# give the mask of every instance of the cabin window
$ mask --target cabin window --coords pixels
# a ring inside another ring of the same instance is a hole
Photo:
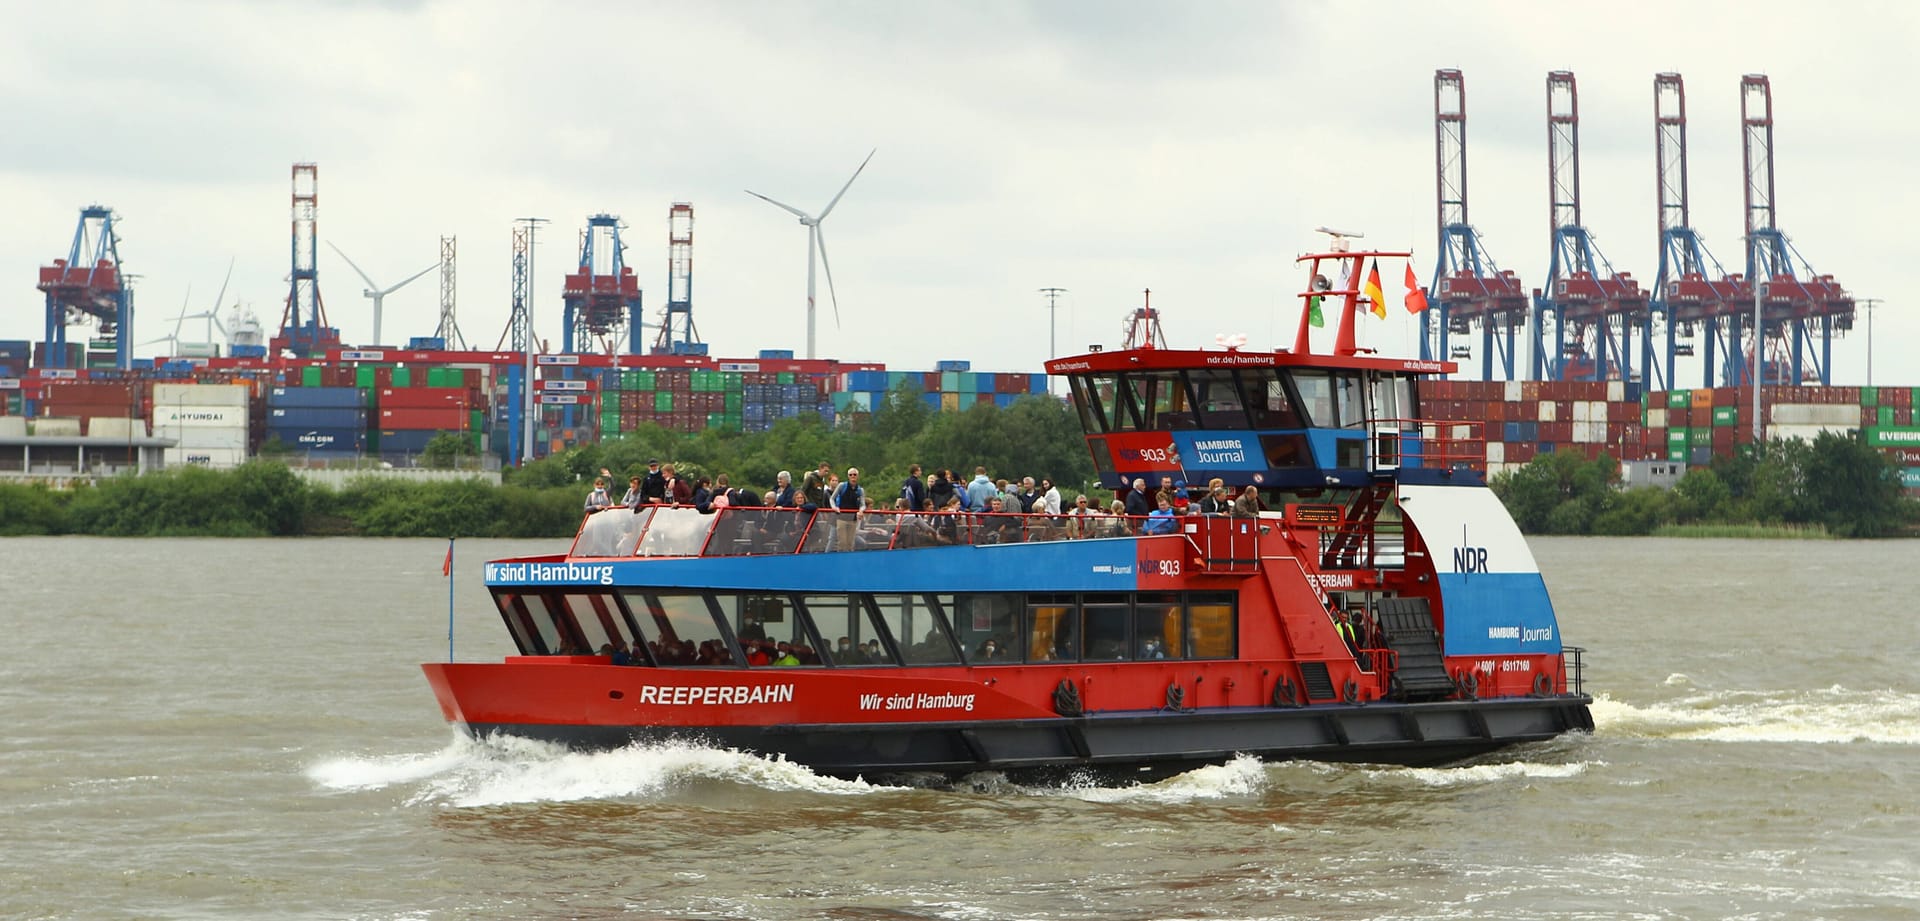
[[[1129,619],[1128,596],[1089,595],[1084,600],[1081,611],[1082,658],[1089,661],[1103,661],[1124,660],[1129,658],[1128,625]]]
[[[1027,662],[1070,661],[1078,658],[1078,614],[1076,600],[1073,595],[1030,595],[1027,600],[1029,625],[1027,651]]]
[[[1173,429],[1184,430],[1195,428],[1197,423],[1192,413],[1182,374],[1177,371],[1123,373],[1123,396],[1130,397],[1140,431],[1157,431]]]
[[[528,604],[529,619],[539,631],[546,652],[550,654],[579,654],[582,641],[567,614],[563,602],[557,597],[535,595],[530,598],[539,604]]]
[[[817,665],[821,663],[816,642],[807,632],[803,621],[793,609],[792,601],[786,595],[763,593],[742,593],[719,595],[723,616],[732,626],[742,650],[752,664],[754,648],[761,648],[770,661],[780,658],[779,646],[785,643],[802,665]]]
[[[970,662],[977,664],[1005,663],[1018,661],[1022,656],[1021,644],[1020,614],[1023,608],[1022,597],[1016,594],[969,594],[935,596],[950,618],[955,635]],[[994,643],[994,653],[989,657],[984,650],[989,640]]]
[[[1371,384],[1374,417],[1380,419],[1410,420],[1419,417],[1413,398],[1412,378],[1396,375],[1380,375],[1372,377]]]
[[[1182,605],[1179,595],[1155,594],[1143,594],[1136,598],[1133,613],[1133,631],[1136,658],[1143,660],[1182,658],[1185,647],[1182,625]]]
[[[624,635],[617,625],[618,613],[612,610],[606,596],[600,594],[570,593],[559,597],[570,610],[582,641],[582,652],[589,654],[598,654],[602,648],[625,643]]]
[[[1233,370],[1203,369],[1188,372],[1188,379],[1193,391],[1192,398],[1196,412],[1197,428],[1210,429],[1243,429],[1247,424],[1243,392]]]
[[[854,596],[846,594],[809,594],[802,597],[804,608],[822,639],[824,656],[831,664],[839,666],[887,665],[898,664],[880,629],[870,617],[868,610]]]
[[[1085,395],[1088,399],[1088,407],[1098,427],[1092,431],[1102,432],[1131,429],[1132,425],[1121,405],[1119,381],[1115,374],[1087,375]]]
[[[918,595],[882,593],[871,596],[875,610],[909,665],[954,664],[959,662],[953,643],[936,610]]]
[[[663,665],[737,665],[731,647],[716,620],[706,597],[702,595],[628,592],[626,598],[638,617],[643,610],[659,629],[659,639],[654,643],[655,660]]]
[[[1188,658],[1231,658],[1234,654],[1234,612],[1233,597],[1226,595],[1203,595],[1190,597],[1187,606],[1187,633],[1186,654]]]
[[[534,638],[536,634],[519,593],[499,592],[495,596],[497,606],[521,654],[526,655],[536,655],[541,651]]]

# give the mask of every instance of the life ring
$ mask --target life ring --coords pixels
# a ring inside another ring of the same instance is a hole
[[[1344,684],[1342,690],[1342,700],[1346,703],[1351,705],[1359,703],[1359,689],[1356,681],[1350,678]]]
[[[1275,707],[1285,707],[1290,708],[1299,706],[1299,702],[1297,689],[1287,677],[1282,676],[1275,684],[1272,696],[1272,702]]]
[[[1544,672],[1539,672],[1532,683],[1533,696],[1543,698],[1552,696],[1553,682],[1550,676]]]

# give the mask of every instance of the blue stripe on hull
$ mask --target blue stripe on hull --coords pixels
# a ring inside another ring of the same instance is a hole
[[[1557,654],[1562,650],[1554,611],[1540,573],[1479,573],[1467,574],[1439,573],[1438,578],[1441,591],[1445,623],[1445,651],[1448,655]]]
[[[1126,592],[1138,590],[1137,550],[1141,543],[1131,538],[900,550],[743,557],[684,558],[626,561],[570,561],[574,570],[555,570],[554,578],[507,569],[517,563],[488,564],[488,584],[609,584],[623,586],[836,592],[940,592],[989,590]]]

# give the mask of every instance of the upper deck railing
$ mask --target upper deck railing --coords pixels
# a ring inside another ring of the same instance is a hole
[[[636,509],[617,507],[587,515],[568,555],[575,558],[730,557],[907,549],[949,546],[983,546],[1050,541],[1183,535],[1213,571],[1251,571],[1257,564],[1258,519],[1210,515],[1190,515],[1135,517],[1104,514],[1040,514],[864,512],[778,508],[724,508],[708,513],[689,506],[649,505]]]
[[[1485,474],[1487,459],[1483,422],[1446,422],[1427,419],[1370,419],[1363,422],[1371,438],[1370,463],[1374,470],[1392,470],[1412,468],[1454,470],[1469,469]]]

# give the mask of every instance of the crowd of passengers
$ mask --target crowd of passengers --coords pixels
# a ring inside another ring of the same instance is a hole
[[[1198,490],[1171,476],[1162,476],[1157,491],[1139,477],[1107,503],[1082,494],[1063,507],[1061,494],[1049,478],[991,479],[984,466],[976,466],[973,479],[962,484],[951,469],[941,468],[922,481],[922,466],[912,465],[896,496],[876,501],[861,482],[858,468],[847,468],[844,480],[824,460],[795,487],[789,471],[779,471],[774,487],[762,492],[748,486],[732,486],[726,474],[689,481],[676,473],[674,464],[650,460],[647,475],[631,477],[625,494],[615,503],[609,490],[609,472],[603,468],[583,506],[588,514],[612,508],[642,509],[651,505],[690,506],[708,514],[726,508],[758,508],[865,513],[836,521],[832,544],[841,550],[879,543],[905,547],[1174,533],[1181,515],[1210,515],[1253,518],[1263,509],[1256,488],[1250,485],[1237,493],[1217,478]],[[929,513],[902,517],[896,539],[893,521],[870,519],[871,514],[884,511]],[[796,531],[806,525],[798,516],[764,525],[775,530]],[[777,540],[780,533],[759,536]],[[962,514],[969,516],[963,533]]]
[[[670,640],[649,640],[646,645],[654,661],[662,665],[735,665],[731,651],[722,640],[710,640],[699,642]],[[740,642],[749,666],[783,666],[822,665],[822,657],[809,645],[803,642],[776,641],[762,637],[741,636]],[[843,635],[833,655],[834,663],[841,665],[893,664],[876,638],[857,645]],[[646,662],[635,655],[625,640],[601,645],[596,654],[609,658],[613,665],[642,665]],[[976,657],[977,661],[999,661],[1009,658],[999,650],[1009,647],[989,639]],[[923,646],[910,651],[910,659],[926,659],[928,655],[914,655],[940,645],[937,635],[931,635]],[[559,649],[558,655],[587,655],[587,649],[568,644]],[[944,654],[934,649],[929,653],[933,659],[943,658]]]

